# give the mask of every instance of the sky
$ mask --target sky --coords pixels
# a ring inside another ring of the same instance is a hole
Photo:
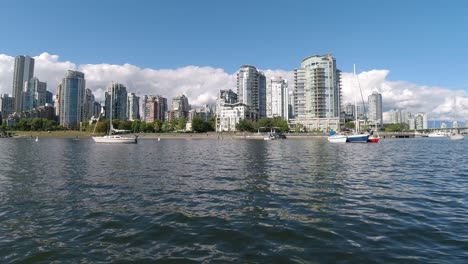
[[[267,77],[279,75],[290,80],[290,89],[293,90],[292,69],[299,67],[302,59],[311,55],[333,53],[339,69],[343,71],[343,89],[344,101],[352,101],[351,95],[356,87],[351,71],[355,63],[364,94],[379,91],[383,94],[384,111],[396,108],[427,112],[430,119],[468,119],[468,17],[468,1],[457,0],[367,1],[362,0],[348,1],[243,1],[187,0],[153,1],[85,0],[79,1],[57,0],[39,1],[1,1],[0,16],[0,93],[11,93],[13,62],[16,55],[30,55],[36,58],[36,77],[48,83],[48,90],[54,92],[59,81],[69,69],[80,70],[85,73],[88,87],[101,99],[106,86],[113,81],[125,84],[129,92],[143,94],[160,94],[169,98],[179,93],[186,93],[193,105],[213,103],[219,89],[235,89],[235,73],[243,64],[250,64],[267,73]]]

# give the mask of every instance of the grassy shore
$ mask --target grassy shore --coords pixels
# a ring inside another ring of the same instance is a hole
[[[44,137],[65,138],[90,138],[91,136],[92,135],[88,132],[72,131],[49,131],[51,132],[43,131],[9,131],[12,133],[17,136],[22,137]]]

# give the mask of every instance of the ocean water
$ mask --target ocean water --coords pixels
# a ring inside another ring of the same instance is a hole
[[[378,144],[332,144],[323,139],[265,141],[247,140],[142,140],[136,145],[98,145],[88,138],[79,140],[43,138],[36,142],[29,139],[0,139],[0,263],[97,263],[120,262],[149,263],[468,263],[468,174],[467,141],[452,141],[445,139],[384,139]]]

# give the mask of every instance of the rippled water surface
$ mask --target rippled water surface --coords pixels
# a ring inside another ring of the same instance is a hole
[[[234,263],[468,263],[468,176],[467,141],[450,141],[446,139],[387,139],[378,144],[331,144],[322,139],[271,141],[235,140],[142,140],[136,145],[97,145],[90,140],[42,139],[37,143],[28,139],[0,139],[0,263],[72,262],[83,263],[109,262]]]

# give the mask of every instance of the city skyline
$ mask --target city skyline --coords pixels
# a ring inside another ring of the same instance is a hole
[[[239,1],[235,3],[206,0],[198,2],[180,0],[165,2],[132,3],[127,1],[97,1],[83,0],[79,6],[67,1],[54,1],[40,2],[21,0],[6,4],[0,17],[0,32],[5,36],[0,53],[0,93],[12,94],[12,64],[16,55],[30,55],[36,60],[35,75],[42,81],[47,82],[48,90],[54,92],[64,73],[68,70],[83,71],[88,77],[87,88],[91,89],[99,101],[103,101],[105,89],[112,81],[121,83],[138,94],[165,94],[168,98],[184,92],[195,105],[214,104],[219,89],[235,89],[235,74],[243,64],[253,65],[268,78],[278,76],[292,83],[294,71],[305,57],[331,53],[337,60],[337,68],[343,72],[343,102],[352,102],[352,91],[355,87],[351,69],[356,63],[365,98],[375,89],[383,95],[383,105],[387,121],[389,109],[402,108],[415,112],[427,112],[430,119],[465,119],[468,114],[468,81],[464,73],[468,67],[467,28],[468,19],[463,12],[468,5],[465,1],[452,1],[448,4],[437,1],[394,1],[386,3],[360,0],[351,2],[281,1],[270,3]],[[14,14],[22,14],[22,19],[17,19]],[[37,14],[47,14],[36,20]],[[122,19],[116,19],[115,14],[121,14]]]
[[[104,95],[107,88],[113,81],[121,83],[139,96],[155,94],[161,94],[169,98],[175,97],[179,94],[186,94],[193,106],[201,106],[207,104],[215,104],[219,90],[236,89],[237,72],[229,74],[222,69],[217,69],[210,67],[189,66],[177,69],[141,69],[133,65],[110,65],[106,64],[98,65],[77,65],[71,62],[61,61],[59,56],[44,53],[38,56],[31,56],[35,61],[35,71],[34,76],[47,83],[48,90],[56,94],[56,89],[68,69],[77,69],[87,76],[87,88],[91,89],[98,102],[104,103]],[[395,108],[413,112],[427,112],[430,120],[465,120],[468,115],[468,100],[466,91],[453,91],[438,87],[421,86],[401,81],[387,81],[388,70],[375,70],[368,72],[358,72],[358,77],[364,98],[376,91],[382,94],[383,100],[384,122],[390,122],[390,111]],[[0,69],[6,69],[0,72],[0,94],[12,94],[11,81],[12,83],[15,57],[0,55]],[[342,107],[346,103],[353,102],[354,94],[358,87],[356,80],[352,73],[342,71],[342,90],[343,94]],[[259,69],[269,80],[274,77],[281,77],[291,82],[294,80],[294,71]],[[337,59],[337,68],[340,69],[339,57]],[[299,61],[297,69],[301,66]],[[294,84],[290,90],[294,89]]]

